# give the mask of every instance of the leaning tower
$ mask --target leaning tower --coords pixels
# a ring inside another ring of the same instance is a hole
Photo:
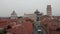
[[[47,15],[50,16],[52,15],[52,10],[51,5],[47,5],[46,11],[47,9]]]

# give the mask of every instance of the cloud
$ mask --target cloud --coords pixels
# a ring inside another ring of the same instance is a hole
[[[44,12],[45,15],[46,13],[46,7],[48,3],[49,5],[49,1],[47,0],[0,0],[0,16],[10,16],[10,15],[14,9],[16,11],[18,15],[23,15],[25,13],[31,13],[35,11],[37,9],[42,12]],[[59,1],[60,3],[60,0],[50,0],[50,2],[52,6],[52,10],[54,15],[58,14],[58,13],[60,10],[59,5],[60,7]]]

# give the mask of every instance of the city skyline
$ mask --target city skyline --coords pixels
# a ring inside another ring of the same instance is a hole
[[[19,16],[24,15],[24,13],[30,14],[28,13],[34,13],[34,12],[37,8],[39,11],[44,13],[45,15],[46,13],[46,8],[48,4],[51,4],[52,8],[52,11],[53,15],[59,15],[60,17],[60,11],[59,13],[60,9],[59,5],[60,7],[59,1],[60,3],[60,0],[0,0],[0,16],[7,17],[5,16],[10,16],[13,10],[15,10],[15,11],[18,15]]]

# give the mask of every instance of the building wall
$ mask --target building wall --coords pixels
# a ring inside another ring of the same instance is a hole
[[[36,14],[24,14],[24,17],[29,17],[31,19],[36,21]]]
[[[52,15],[53,19],[49,16],[43,16],[41,20],[42,24],[47,28],[46,32],[48,29],[48,33],[51,34],[60,34],[60,29],[58,32],[57,29],[58,27],[59,29],[60,25],[59,27],[60,19],[59,21],[60,18],[57,18],[60,16],[53,16]]]

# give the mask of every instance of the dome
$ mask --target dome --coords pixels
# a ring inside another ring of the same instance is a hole
[[[37,14],[41,13],[38,11],[38,9],[33,13]]]

